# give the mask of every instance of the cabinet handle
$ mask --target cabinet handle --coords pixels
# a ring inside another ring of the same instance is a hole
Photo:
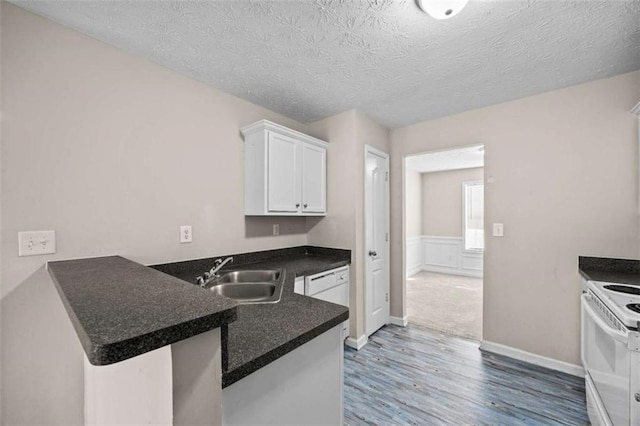
[[[377,256],[377,252],[375,251],[369,251],[368,255],[369,253],[369,257],[370,256],[374,257]]]
[[[298,208],[300,207],[300,204],[298,203],[296,203],[295,207]]]
[[[303,206],[305,208],[309,207],[307,206],[309,205],[305,203]]]

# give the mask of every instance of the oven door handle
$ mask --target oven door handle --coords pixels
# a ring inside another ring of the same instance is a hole
[[[622,344],[627,345],[628,343],[628,337],[627,333],[622,332],[611,327],[599,314],[592,306],[591,302],[591,296],[587,294],[582,294],[582,300],[583,308],[590,318],[608,335]]]

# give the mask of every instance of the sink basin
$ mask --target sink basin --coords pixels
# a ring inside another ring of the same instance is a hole
[[[244,302],[252,302],[267,301],[272,298],[276,289],[276,285],[271,283],[264,283],[261,282],[257,283],[227,284],[218,284],[211,287],[212,291],[220,295],[234,299],[241,303]]]
[[[207,286],[211,291],[223,296],[231,298],[241,304],[254,303],[275,303],[279,301],[281,296],[284,277],[281,270],[240,270],[236,271],[229,271],[214,280]]]
[[[264,283],[276,281],[280,277],[280,272],[276,270],[244,270],[240,271],[235,271],[226,273],[216,280],[217,283]]]

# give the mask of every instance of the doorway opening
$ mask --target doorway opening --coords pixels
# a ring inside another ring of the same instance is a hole
[[[410,322],[446,333],[479,341],[482,337],[483,267],[484,247],[484,145],[466,147],[405,157],[404,185],[405,260],[407,315]]]

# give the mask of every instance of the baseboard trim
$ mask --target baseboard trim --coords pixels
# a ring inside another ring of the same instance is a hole
[[[402,327],[406,327],[408,323],[408,316],[400,317],[389,316],[389,322],[390,324]]]
[[[409,278],[414,275],[424,270],[422,265],[419,265],[417,266],[407,270],[407,278]]]
[[[433,272],[445,274],[463,276],[477,278],[483,278],[483,271],[476,271],[462,270],[453,268],[433,266],[429,265],[424,265],[421,270],[428,272]]]
[[[534,354],[526,351],[492,342],[486,341],[482,341],[480,345],[480,350],[505,356],[561,372],[580,377],[584,377],[584,370],[581,366],[554,359],[540,355]]]
[[[368,341],[368,337],[365,335],[363,335],[356,339],[350,336],[345,340],[345,344],[349,347],[359,350],[366,345]]]

